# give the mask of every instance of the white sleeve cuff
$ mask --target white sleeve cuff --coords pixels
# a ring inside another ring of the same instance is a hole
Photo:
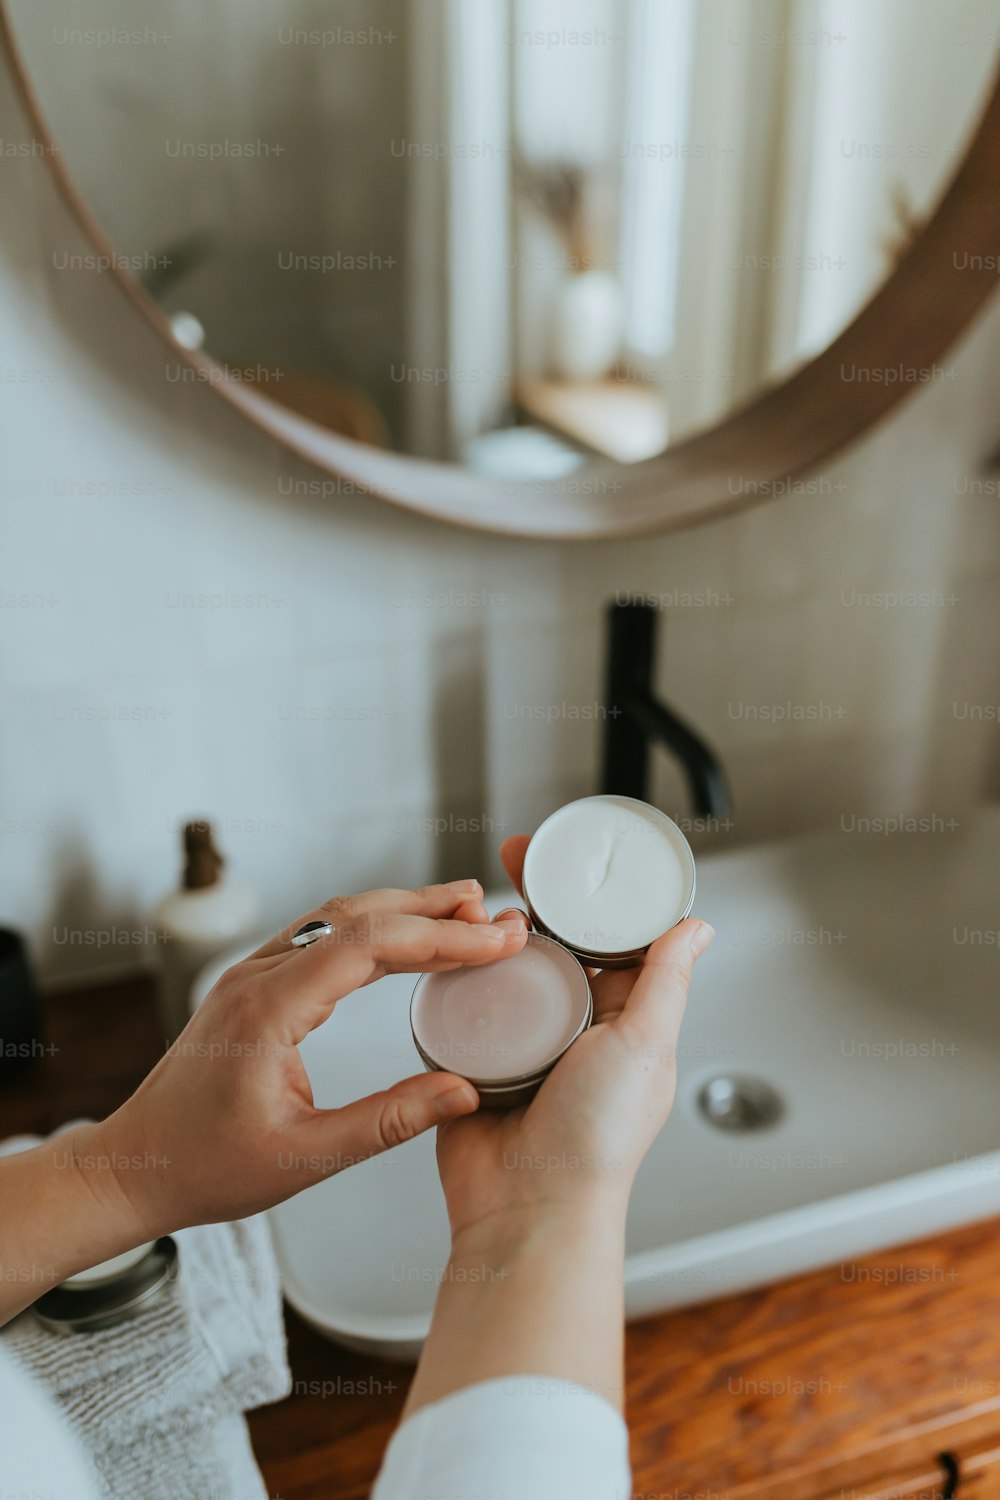
[[[619,1412],[602,1397],[570,1382],[529,1375],[484,1381],[466,1388],[418,1411],[400,1427],[391,1442],[370,1500],[469,1500],[473,1495],[498,1500],[586,1500],[628,1500],[632,1493],[627,1428]]]

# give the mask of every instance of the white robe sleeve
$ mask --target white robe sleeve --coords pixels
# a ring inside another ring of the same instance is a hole
[[[393,1436],[371,1500],[564,1500],[628,1500],[632,1493],[627,1428],[619,1412],[602,1397],[572,1383],[540,1377],[516,1376],[477,1383],[416,1412]]]
[[[88,1458],[72,1433],[62,1413],[41,1386],[0,1347],[0,1495],[51,1500],[97,1500],[98,1486]]]

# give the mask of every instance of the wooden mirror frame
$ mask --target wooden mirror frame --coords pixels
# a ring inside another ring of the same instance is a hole
[[[125,295],[202,382],[278,443],[342,483],[346,493],[371,493],[427,517],[486,532],[542,539],[580,540],[629,536],[689,527],[762,503],[851,444],[933,375],[939,362],[997,286],[1000,263],[1000,73],[966,152],[938,207],[879,290],[828,348],[716,425],[667,448],[662,455],[629,466],[598,459],[566,480],[549,483],[492,480],[454,465],[376,449],[336,434],[227,375],[225,367],[203,352],[184,349],[174,340],[167,317],[130,272],[116,263],[115,250],[77,188],[45,118],[14,33],[7,0],[0,0],[0,37],[35,138],[45,152],[63,198]],[[906,379],[844,383],[843,367],[910,373]],[[959,251],[970,258],[968,269],[955,264]]]

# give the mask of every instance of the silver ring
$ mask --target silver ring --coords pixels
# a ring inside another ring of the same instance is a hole
[[[302,925],[291,938],[291,944],[295,947],[305,947],[321,939],[331,936],[334,930],[331,923],[321,920],[313,920]]]

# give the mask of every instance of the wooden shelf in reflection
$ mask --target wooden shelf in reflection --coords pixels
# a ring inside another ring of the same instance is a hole
[[[593,453],[624,463],[635,463],[659,455],[667,445],[669,434],[668,408],[665,397],[653,387],[634,382],[606,378],[600,380],[576,382],[554,379],[522,382],[516,387],[515,397],[518,407],[523,414],[579,444]]]
[[[300,415],[335,433],[378,448],[386,448],[390,445],[388,427],[376,403],[365,393],[351,386],[337,383],[306,371],[286,368],[280,371],[280,379],[274,399]]]

